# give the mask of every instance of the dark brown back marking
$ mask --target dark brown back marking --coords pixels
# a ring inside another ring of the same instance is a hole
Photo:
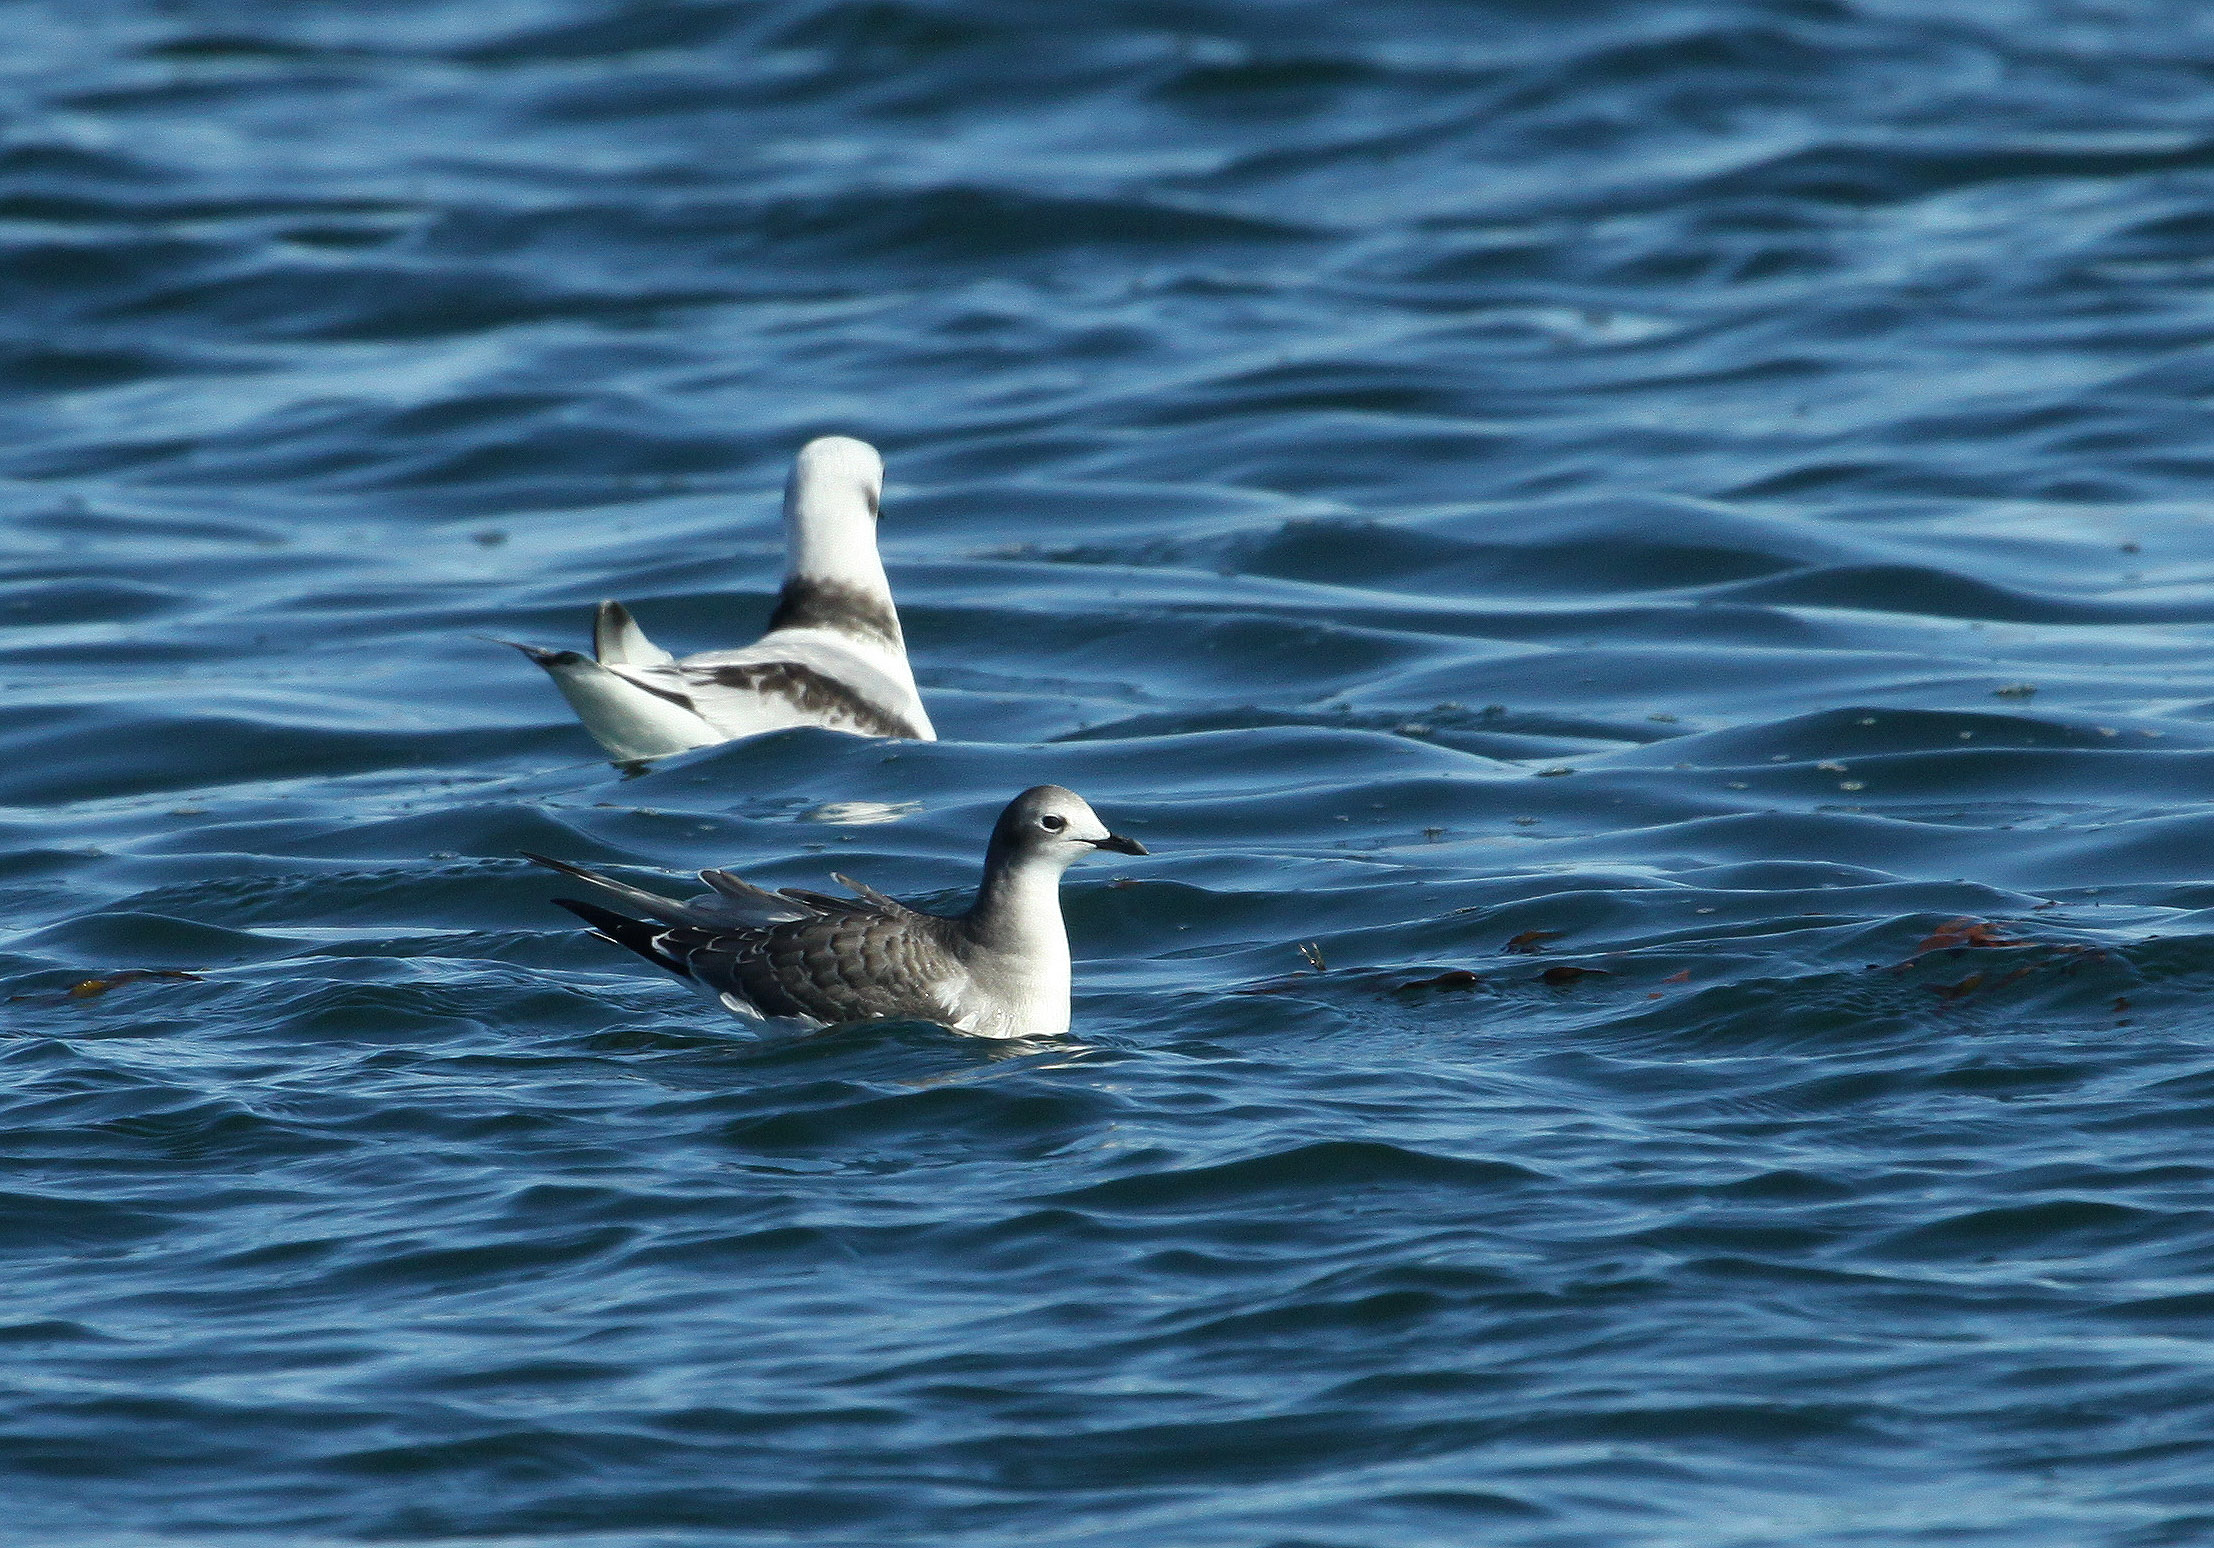
[[[842,721],[864,734],[895,738],[915,738],[916,730],[910,723],[877,707],[843,684],[803,664],[788,662],[766,662],[750,664],[717,666],[706,676],[717,685],[778,697],[813,717]]]
[[[876,593],[840,582],[796,574],[786,580],[767,627],[769,632],[787,628],[820,628],[902,649],[903,638],[897,614],[889,600]]]

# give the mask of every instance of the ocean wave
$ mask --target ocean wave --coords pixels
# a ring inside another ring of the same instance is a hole
[[[1,1459],[15,1529],[42,1542],[178,1540],[1196,1544],[1741,1540],[2183,1541],[2199,1529],[2211,1435],[2191,1333],[2206,1314],[2210,705],[2203,404],[2209,30],[2196,9],[1689,0],[1653,6],[1007,6],[991,0],[542,0],[371,11],[25,12],[0,65],[19,123],[0,159],[1,905],[8,915]],[[1064,781],[1153,851],[1072,871],[1073,1037],[1002,1046],[911,1023],[762,1038],[556,911],[527,848],[687,892],[704,864],[818,889],[836,872],[950,910],[1011,791]],[[838,431],[886,451],[883,543],[939,743],[786,731],[617,771],[505,638],[580,645],[604,596],[686,651],[748,638],[780,583],[779,484],[797,443]]]

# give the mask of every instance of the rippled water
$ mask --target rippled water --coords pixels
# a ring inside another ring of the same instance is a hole
[[[2179,0],[1330,5],[947,0],[138,3],[0,6],[0,473],[8,542],[0,760],[8,1013],[0,1046],[0,1479],[10,1540],[1403,1548],[1407,1545],[2214,1543],[2214,859],[2214,527],[2214,13]],[[767,1045],[573,927],[517,850],[817,886],[830,868],[955,907],[1000,803],[1043,779],[1071,783],[1156,854],[1072,874],[1076,1040],[1009,1050],[910,1025]],[[886,449],[888,551],[940,745],[783,733],[623,775],[600,762],[543,677],[484,634],[577,644],[603,595],[682,649],[738,640],[765,617],[781,561],[774,492],[796,444],[834,429]]]

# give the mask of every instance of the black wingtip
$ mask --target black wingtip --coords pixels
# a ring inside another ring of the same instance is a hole
[[[667,954],[657,943],[666,933],[663,927],[629,917],[581,900],[557,897],[549,901],[577,916],[603,939],[629,950],[679,977],[689,979],[692,975],[684,962]]]
[[[518,851],[519,856],[543,868],[578,879],[595,882],[600,880],[579,866],[530,851]]]
[[[550,669],[554,667],[571,665],[589,660],[575,650],[558,650],[495,636],[480,634],[474,638],[517,650],[539,666]]]

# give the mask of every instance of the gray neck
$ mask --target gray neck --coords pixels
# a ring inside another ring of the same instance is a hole
[[[1021,857],[996,865],[991,856],[975,903],[964,918],[967,934],[975,945],[989,952],[1032,955],[1049,946],[1066,958],[1066,934],[1060,907],[1060,882],[1066,866],[1048,857]]]
[[[969,944],[965,956],[972,983],[982,997],[981,1011],[1006,1035],[1057,1037],[1066,1034],[1070,1018],[1071,956],[1060,907],[1059,884],[1066,861],[1037,855],[996,867],[988,855],[985,878],[976,903],[961,923]]]

